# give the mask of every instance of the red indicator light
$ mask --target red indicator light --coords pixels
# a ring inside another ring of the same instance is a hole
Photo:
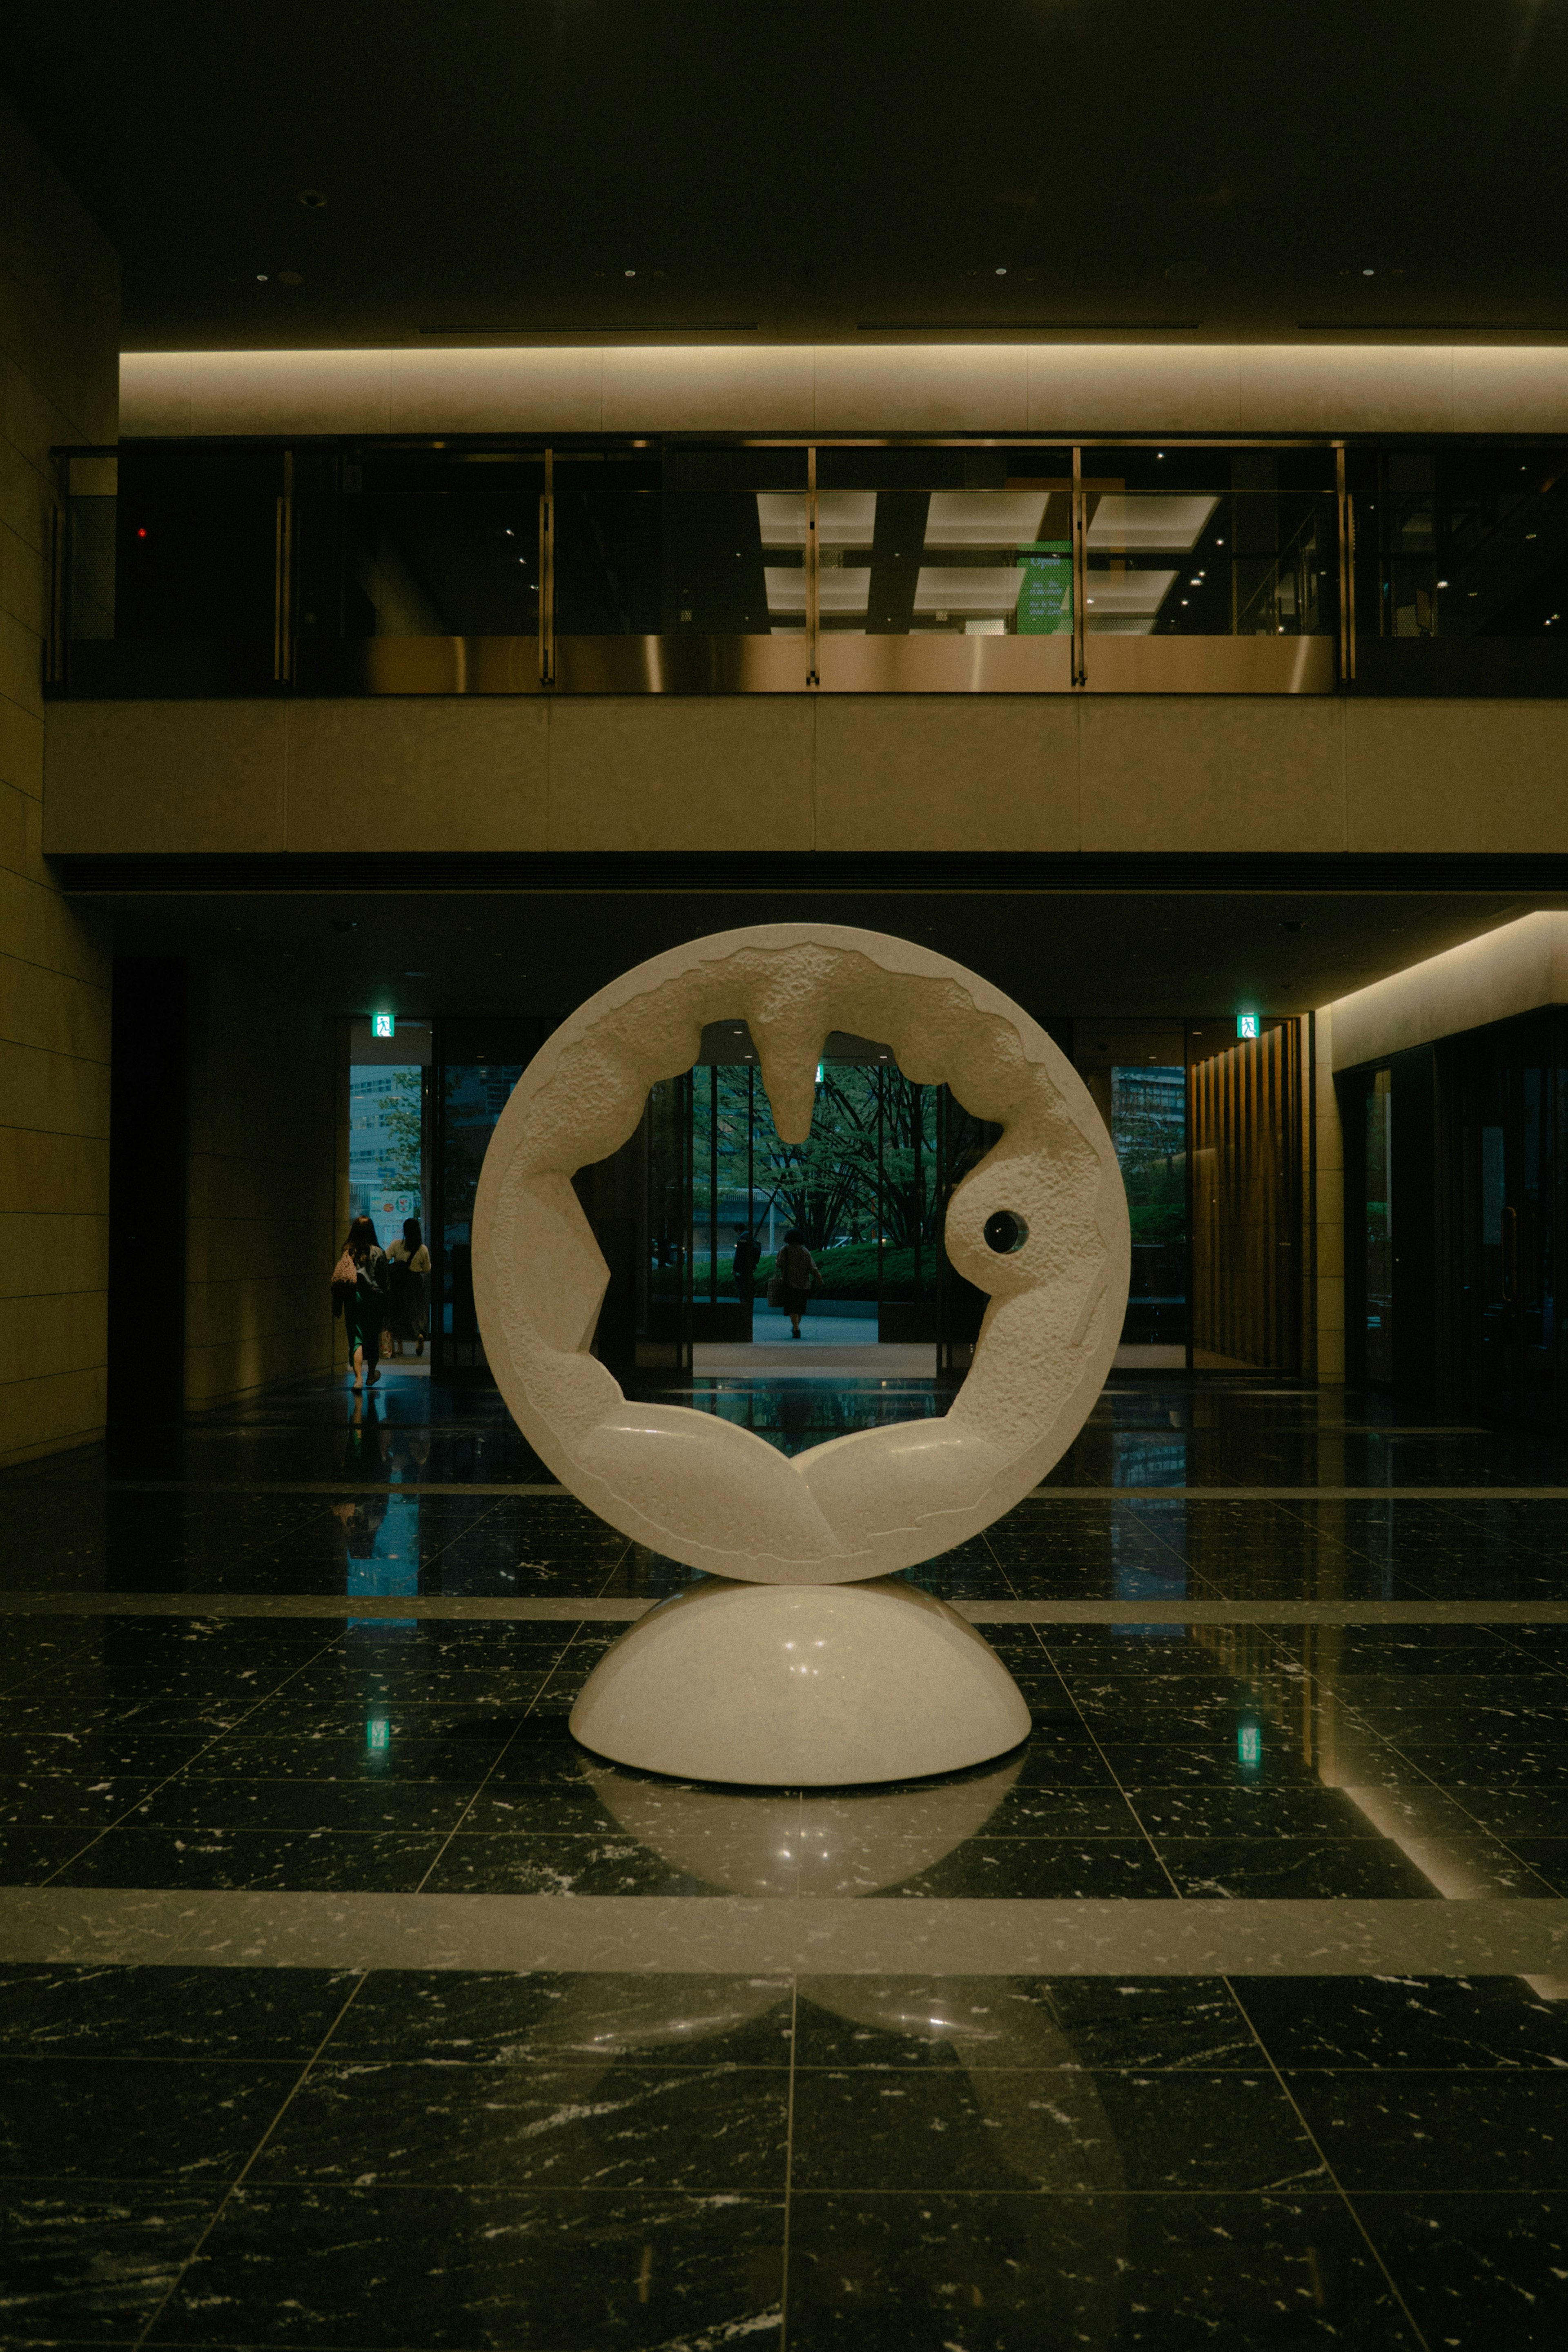
[[[141,540],[145,540],[148,535],[147,530],[145,527],[139,527],[136,535]]]

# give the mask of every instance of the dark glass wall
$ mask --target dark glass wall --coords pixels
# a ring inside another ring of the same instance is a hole
[[[1490,440],[1245,444],[1071,440],[774,443],[601,436],[594,438],[190,444],[151,442],[59,453],[63,520],[47,684],[68,695],[865,692],[869,691],[1568,694],[1568,445]]]

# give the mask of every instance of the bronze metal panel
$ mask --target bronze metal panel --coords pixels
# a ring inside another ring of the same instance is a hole
[[[1090,693],[1330,694],[1335,690],[1335,645],[1332,636],[1090,635],[1086,646],[1087,689]]]
[[[1304,1165],[1301,1021],[1292,1020],[1188,1069],[1189,1147],[1191,1161],[1192,1361],[1200,1370],[1256,1369],[1294,1375],[1301,1370],[1302,1274],[1301,1257]]]
[[[388,636],[347,643],[335,656],[356,683],[342,689],[368,694],[463,695],[467,694],[531,694],[540,691],[538,641],[533,636],[494,637]]]
[[[556,685],[562,693],[720,695],[742,693],[790,693],[806,691],[809,656],[805,632],[766,635],[560,636],[556,639]]]
[[[819,656],[821,691],[843,693],[1067,693],[1072,687],[1072,642],[1071,636],[966,635],[956,633],[921,631],[904,635],[826,632],[821,638]]]

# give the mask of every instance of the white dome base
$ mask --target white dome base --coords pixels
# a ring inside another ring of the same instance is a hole
[[[947,1773],[984,1762],[1015,1747],[1031,1729],[1028,1706],[1007,1669],[981,1636],[946,1604],[910,1586],[883,1580],[826,1586],[765,1585],[713,1579],[658,1605],[618,1641],[592,1672],[570,1716],[570,1730],[587,1748],[619,1763],[679,1779],[770,1787],[849,1786]]]

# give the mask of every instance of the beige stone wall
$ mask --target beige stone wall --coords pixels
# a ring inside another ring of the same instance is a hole
[[[728,845],[754,850],[1215,853],[1559,852],[1568,847],[1568,701],[1087,694],[1075,696],[387,697],[351,700],[54,703],[48,714],[47,846],[54,853],[359,853],[369,837],[408,853],[683,851]]]
[[[105,1415],[108,1234],[110,965],[105,941],[57,893],[41,856],[45,725],[40,677],[47,603],[54,444],[113,441],[117,429],[119,266],[113,252],[2,98],[0,101],[0,1461],[21,1459],[97,1436]]]
[[[346,1130],[341,1133],[336,1026],[319,1012],[279,1000],[273,985],[250,978],[243,967],[195,965],[192,970],[187,1202],[186,1403],[191,1410],[321,1370],[331,1361],[334,1328],[328,1286],[339,1233],[340,1143],[346,1171]]]

